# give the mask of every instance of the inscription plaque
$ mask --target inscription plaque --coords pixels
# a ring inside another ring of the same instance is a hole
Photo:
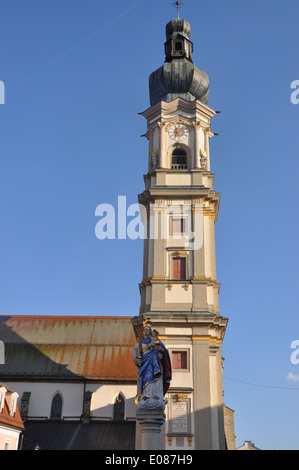
[[[173,402],[172,405],[172,432],[177,434],[188,433],[188,403],[185,401],[182,401],[178,402]]]

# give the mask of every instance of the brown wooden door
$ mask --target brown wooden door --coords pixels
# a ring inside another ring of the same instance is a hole
[[[185,280],[186,278],[186,258],[175,257],[174,259],[173,257],[173,279],[176,280]]]

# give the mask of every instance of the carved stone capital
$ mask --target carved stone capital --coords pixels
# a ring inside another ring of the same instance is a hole
[[[207,134],[211,133],[210,132],[210,127],[204,127],[202,128],[204,133]]]
[[[202,122],[198,120],[199,121],[193,121],[192,124],[195,129],[198,130],[201,128],[202,128]]]
[[[165,122],[158,122],[157,127],[158,125],[159,130],[162,131],[164,129],[168,130],[167,129],[167,123]]]

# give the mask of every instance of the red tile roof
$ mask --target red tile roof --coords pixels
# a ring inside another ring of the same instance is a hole
[[[10,416],[10,412],[9,407],[7,400],[7,393],[9,393],[10,394],[14,392],[5,385],[1,383],[0,384],[0,389],[2,386],[6,388],[7,392],[5,398],[4,405],[2,411],[1,413],[0,411],[0,422],[1,424],[5,424],[16,428],[23,429],[24,429],[23,421],[22,420],[17,406],[15,411],[14,416]]]

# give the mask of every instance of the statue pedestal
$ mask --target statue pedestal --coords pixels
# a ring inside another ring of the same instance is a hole
[[[136,415],[141,438],[140,441],[140,450],[161,450],[160,436],[161,432],[161,428],[165,422],[165,412],[164,414],[165,405],[162,400],[147,399],[149,400],[143,400],[138,403],[138,410],[136,411]]]

